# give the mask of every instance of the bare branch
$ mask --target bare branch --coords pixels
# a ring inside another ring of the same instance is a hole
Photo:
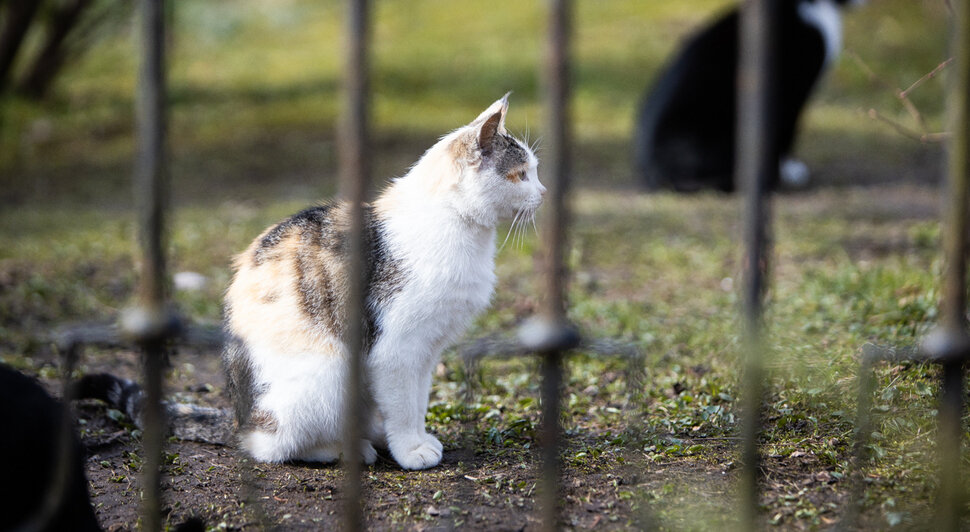
[[[867,115],[872,119],[886,124],[902,135],[913,140],[926,144],[943,142],[951,135],[947,132],[936,132],[932,133],[928,132],[920,133],[904,125],[893,119],[881,114],[875,109],[868,109]]]
[[[916,131],[880,113],[874,109],[869,109],[867,115],[873,120],[885,123],[904,136],[925,143],[937,143],[946,140],[950,135],[946,132],[930,132],[928,125],[923,115],[909,97],[910,93],[928,80],[934,78],[953,61],[952,57],[945,60],[929,72],[912,84],[905,90],[895,87],[873,71],[858,54],[851,50],[846,50],[846,55],[852,59],[860,70],[866,75],[870,82],[892,92],[896,98],[913,119],[920,131]]]
[[[909,93],[924,82],[935,77],[940,72],[954,61],[953,56],[944,61],[931,71],[913,83],[910,87],[905,90],[900,92],[898,96],[901,98],[905,98]]]

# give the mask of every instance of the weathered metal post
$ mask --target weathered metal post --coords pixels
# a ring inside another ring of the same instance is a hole
[[[861,511],[865,488],[864,481],[864,467],[867,457],[867,447],[872,427],[872,395],[875,389],[876,382],[874,365],[880,360],[872,345],[868,344],[863,346],[861,362],[859,371],[856,419],[850,477],[849,502],[838,530],[849,530],[854,529]]]
[[[776,32],[777,4],[776,0],[748,0],[742,4],[739,33],[737,129],[738,135],[736,168],[735,172],[744,194],[742,217],[745,247],[743,259],[744,276],[742,300],[743,304],[743,344],[744,356],[742,384],[742,476],[741,480],[742,506],[741,529],[750,530],[757,528],[759,491],[759,454],[758,445],[764,374],[762,356],[764,349],[763,315],[764,299],[769,260],[770,211],[767,189],[778,171],[772,117],[775,110]]]
[[[966,0],[951,1],[954,12],[954,26],[952,30],[951,47],[954,58],[954,71],[950,81],[948,102],[949,128],[952,134],[948,148],[948,184],[944,241],[946,264],[944,279],[941,323],[923,345],[927,353],[942,364],[943,378],[938,419],[939,434],[938,445],[940,480],[940,491],[937,530],[959,530],[964,507],[964,492],[961,475],[962,421],[964,394],[964,373],[967,359],[970,354],[970,340],[967,329],[966,304],[968,184],[970,177],[970,6]]]
[[[165,422],[162,404],[162,373],[165,362],[166,339],[176,331],[175,321],[166,305],[166,272],[164,251],[165,215],[168,204],[168,193],[166,97],[164,0],[141,0],[140,6],[142,56],[136,104],[136,121],[138,150],[134,180],[135,200],[141,256],[137,306],[122,315],[122,331],[138,343],[143,352],[145,402],[144,417],[142,483],[142,528],[152,532],[161,529],[160,497],[161,459]]]
[[[545,261],[546,301],[542,319],[545,323],[544,348],[538,350],[542,355],[543,380],[541,389],[542,411],[541,433],[542,449],[541,509],[543,530],[558,530],[560,514],[559,493],[560,465],[560,407],[562,379],[562,360],[570,335],[565,314],[566,302],[564,257],[565,251],[565,231],[568,215],[565,202],[570,180],[570,163],[569,154],[571,149],[569,105],[569,53],[571,22],[571,0],[551,0],[549,13],[548,46],[544,77],[545,81],[547,154],[543,162],[544,180],[548,188],[545,231],[546,256]]]
[[[347,310],[347,335],[350,352],[344,433],[344,449],[343,458],[345,474],[344,492],[344,525],[347,532],[363,529],[360,446],[362,436],[360,420],[362,416],[359,401],[363,369],[363,319],[365,308],[364,218],[363,203],[366,198],[370,171],[368,161],[369,117],[368,0],[351,0],[347,6],[343,107],[343,115],[338,133],[341,194],[351,206],[348,267],[350,283]]]

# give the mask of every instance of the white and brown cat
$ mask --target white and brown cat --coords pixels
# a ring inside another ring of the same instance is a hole
[[[531,220],[546,190],[537,178],[537,159],[528,146],[507,133],[505,128],[508,94],[468,124],[448,134],[428,150],[405,176],[395,179],[373,203],[365,207],[367,264],[364,358],[366,388],[361,459],[369,464],[377,458],[373,445],[384,446],[405,470],[437,466],[442,457],[442,444],[424,428],[432,374],[442,351],[459,337],[475,317],[488,306],[496,279],[494,268],[496,225],[501,219]],[[336,461],[341,451],[347,362],[351,348],[345,339],[348,274],[345,267],[349,205],[335,202],[307,209],[264,231],[235,262],[236,273],[225,298],[227,342],[224,357],[243,449],[258,461]]]

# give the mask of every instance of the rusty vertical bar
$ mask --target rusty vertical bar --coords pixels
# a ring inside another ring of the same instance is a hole
[[[348,267],[350,283],[347,310],[347,333],[350,360],[345,400],[344,453],[345,482],[344,487],[344,525],[347,532],[363,529],[360,446],[362,436],[360,420],[362,416],[359,391],[361,387],[363,368],[363,319],[365,310],[364,215],[363,208],[369,179],[368,148],[369,97],[368,24],[368,0],[349,0],[347,8],[344,75],[343,114],[338,135],[340,150],[339,156],[341,187],[341,195],[351,204]]]
[[[549,8],[548,48],[544,76],[545,81],[547,153],[544,164],[548,196],[546,211],[545,241],[547,246],[545,270],[546,290],[545,322],[551,326],[555,337],[561,338],[559,331],[565,328],[565,311],[566,305],[564,252],[565,248],[565,230],[568,215],[565,202],[570,180],[570,120],[568,107],[570,94],[569,52],[571,24],[571,0],[551,0]],[[559,530],[560,503],[558,499],[560,472],[559,454],[560,442],[560,410],[562,375],[562,345],[553,344],[541,353],[543,380],[541,389],[542,411],[541,433],[542,443],[541,511],[543,530]]]
[[[742,219],[745,247],[743,262],[744,273],[743,292],[743,340],[744,357],[742,383],[742,473],[741,477],[742,515],[741,527],[747,531],[757,528],[759,491],[759,457],[760,413],[764,390],[762,353],[764,349],[763,311],[769,256],[770,215],[767,188],[769,183],[774,182],[778,166],[772,122],[775,109],[775,81],[777,0],[746,0],[741,7],[739,38],[737,129],[738,133],[736,168],[735,172],[744,194]]]
[[[878,359],[868,345],[863,347],[858,382],[857,407],[850,472],[849,502],[837,530],[854,530],[861,511],[865,492],[865,476],[864,467],[867,457],[867,447],[872,429],[872,395],[875,389],[876,379],[874,366]]]
[[[959,530],[965,502],[961,462],[965,364],[970,353],[966,317],[966,304],[968,184],[970,177],[970,7],[967,0],[956,0],[951,3],[954,11],[954,25],[951,36],[951,49],[954,56],[954,73],[950,79],[948,102],[949,128],[952,133],[948,153],[948,190],[946,196],[944,246],[946,265],[944,279],[941,323],[926,341],[925,348],[931,356],[942,363],[943,373],[941,396],[938,414],[938,450],[940,486],[937,530],[952,531]]]
[[[145,400],[144,417],[142,483],[142,528],[148,531],[161,530],[160,498],[161,460],[164,430],[164,412],[161,405],[165,339],[172,327],[165,308],[165,260],[163,248],[168,183],[166,161],[166,105],[164,0],[140,0],[142,54],[136,103],[137,153],[134,188],[138,227],[138,237],[141,253],[141,273],[138,291],[138,306],[123,317],[123,327],[139,344],[143,351]]]

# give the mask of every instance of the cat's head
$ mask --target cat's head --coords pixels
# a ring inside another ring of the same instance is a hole
[[[505,127],[505,120],[509,105],[507,94],[490,106],[469,124],[457,130],[442,140],[458,168],[458,178],[452,187],[464,214],[483,224],[493,224],[500,219],[519,218],[523,221],[531,219],[540,205],[546,189],[539,181],[537,171],[538,159],[527,144],[509,134]]]

